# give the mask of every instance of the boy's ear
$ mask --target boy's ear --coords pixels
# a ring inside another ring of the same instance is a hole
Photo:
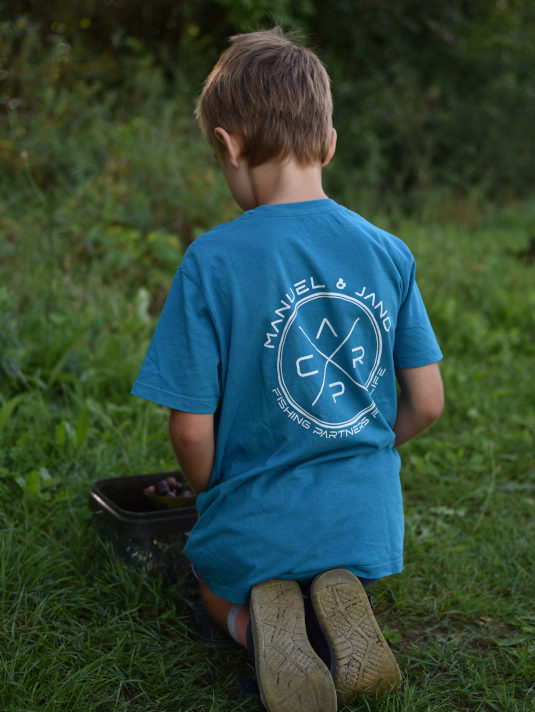
[[[327,154],[322,164],[322,168],[323,167],[327,166],[330,162],[336,150],[337,134],[336,130],[333,127],[332,131],[329,149]]]
[[[221,142],[226,148],[231,165],[237,169],[239,166],[239,162],[243,152],[243,148],[241,140],[236,133],[227,131],[221,127],[216,127],[214,130],[214,134],[219,142]]]

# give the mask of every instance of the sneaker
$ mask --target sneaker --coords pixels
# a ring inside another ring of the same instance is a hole
[[[367,595],[362,585],[356,576],[348,570],[335,569],[316,576],[311,587],[311,600],[313,609],[330,650],[331,670],[340,705],[348,704],[358,692],[365,692],[382,694],[401,681],[401,674],[393,654],[380,630],[375,618]]]
[[[307,637],[302,593],[296,581],[274,579],[252,586],[250,599],[251,629],[255,665],[261,700],[268,712],[337,712],[336,693],[330,671],[314,651]]]

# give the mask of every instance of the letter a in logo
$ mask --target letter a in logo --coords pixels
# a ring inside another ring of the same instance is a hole
[[[327,318],[323,318],[323,319],[316,335],[316,339],[317,341],[320,337],[322,333],[324,326],[327,325],[331,331],[335,338],[339,337],[338,336],[338,335]]]

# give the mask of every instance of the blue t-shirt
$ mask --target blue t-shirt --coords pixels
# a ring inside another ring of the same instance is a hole
[[[200,518],[190,534],[185,551],[211,590],[218,596],[237,603],[246,601],[252,584],[274,577],[302,579],[334,567],[348,568],[360,577],[375,578],[401,571],[404,528],[398,458],[392,429],[396,415],[396,368],[422,367],[442,357],[416,284],[414,259],[404,243],[329,199],[261,206],[199,237],[188,250],[178,270],[132,393],[171,408],[194,413],[216,413],[216,455],[209,488],[196,499]]]

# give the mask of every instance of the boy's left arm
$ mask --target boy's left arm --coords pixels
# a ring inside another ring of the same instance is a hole
[[[214,414],[197,414],[172,409],[169,421],[170,438],[182,472],[196,493],[201,492],[207,488],[213,468],[215,449]]]
[[[438,419],[444,406],[444,392],[438,362],[421,367],[400,369],[396,373],[400,389],[397,405],[397,415],[393,429],[396,436],[395,448],[411,439],[427,428]]]

